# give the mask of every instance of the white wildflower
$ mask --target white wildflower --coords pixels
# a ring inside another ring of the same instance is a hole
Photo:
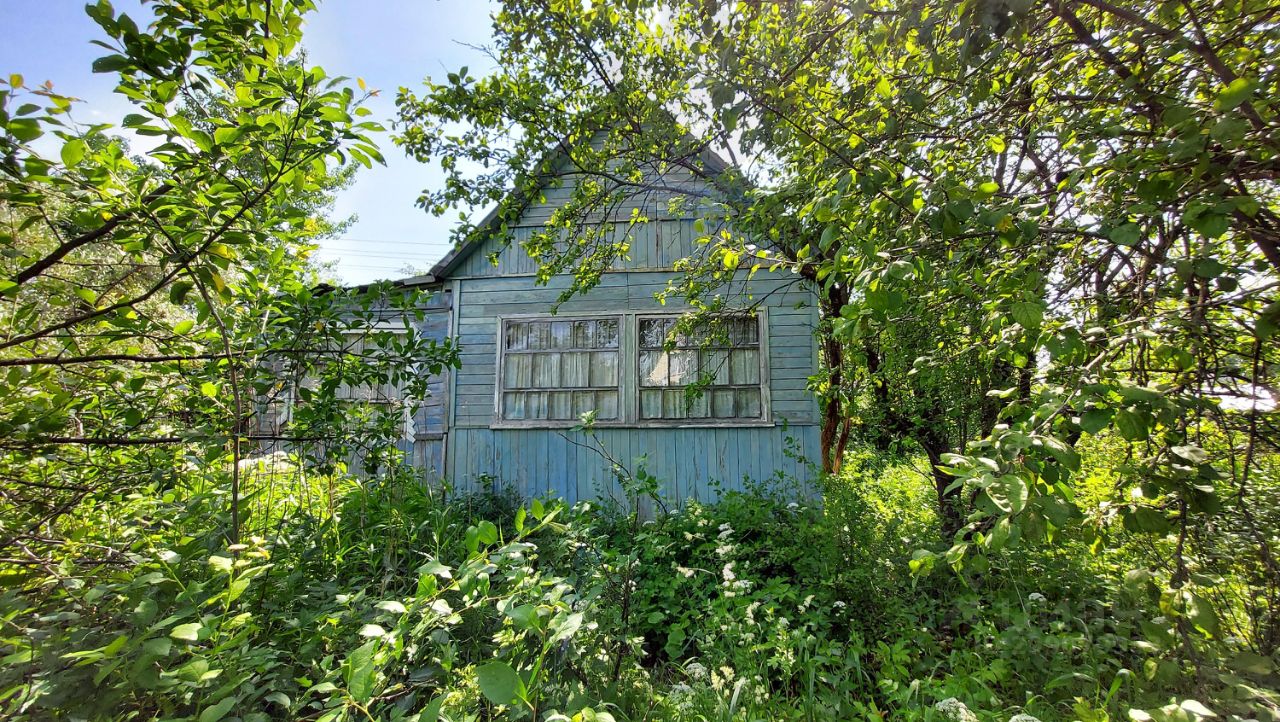
[[[722,570],[722,577],[726,583],[730,583],[736,580],[736,575],[733,569],[735,563],[731,561],[730,562],[726,562]]]
[[[693,661],[686,665],[685,670],[691,679],[700,681],[706,679],[708,675],[708,670],[704,665],[697,661]]]
[[[943,718],[952,722],[978,722],[978,718],[963,702],[953,697],[942,700],[934,705],[934,709],[941,714]]]
[[[681,566],[676,567],[677,572],[686,578],[691,578],[694,574],[696,570],[689,568]]]
[[[846,607],[846,603],[842,600],[837,600],[832,606],[837,609],[842,609]]]
[[[1032,715],[1024,713],[1020,713],[1010,718],[1009,722],[1041,722],[1040,720]]]
[[[1028,601],[1039,603],[1046,600],[1046,597],[1042,594],[1038,592],[1033,592],[1027,596]]]

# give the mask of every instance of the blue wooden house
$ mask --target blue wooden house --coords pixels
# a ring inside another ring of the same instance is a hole
[[[458,340],[462,367],[433,381],[433,397],[419,407],[407,432],[411,463],[464,489],[486,484],[515,486],[526,497],[549,492],[574,501],[618,492],[608,456],[632,468],[638,463],[659,480],[668,502],[712,498],[714,481],[723,489],[741,488],[744,478],[763,481],[780,474],[802,480],[813,478],[809,463],[819,463],[819,419],[816,398],[805,387],[816,366],[816,300],[812,289],[794,274],[761,270],[751,277],[743,270],[723,290],[726,311],[700,330],[679,333],[674,324],[688,309],[654,298],[674,276],[677,260],[706,251],[698,239],[697,203],[671,203],[681,188],[694,191],[692,176],[662,179],[665,192],[647,194],[600,222],[629,225],[630,251],[589,291],[555,306],[570,282],[568,275],[537,283],[537,265],[521,245],[570,194],[575,179],[570,173],[544,188],[515,223],[499,224],[493,216],[482,224],[488,233],[448,254],[425,275],[398,282],[435,291],[422,332]],[[594,438],[575,428],[584,412],[594,412]],[[631,225],[631,207],[637,207],[650,221]],[[700,394],[687,390],[697,381]]]

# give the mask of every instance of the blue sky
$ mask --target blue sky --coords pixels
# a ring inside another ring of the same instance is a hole
[[[465,65],[475,74],[492,68],[492,61],[472,47],[489,44],[493,3],[479,0],[320,0],[318,10],[310,16],[303,38],[312,63],[322,66],[329,74],[360,77],[382,93],[368,104],[375,118],[387,122],[395,115],[394,100],[398,87],[420,88],[423,77],[440,77]],[[420,192],[442,182],[439,170],[404,157],[386,135],[380,141],[388,166],[361,170],[354,185],[337,197],[334,217],[358,216],[357,222],[340,238],[323,244],[320,258],[336,261],[333,273],[338,281],[352,283],[403,276],[406,268],[424,270],[448,251],[448,234],[456,219],[452,215],[436,219],[413,205]],[[75,115],[84,122],[116,122],[128,112],[129,102],[112,93],[115,76],[90,73],[90,63],[106,52],[88,41],[102,36],[83,11],[83,0],[0,0],[0,74],[21,73],[29,86],[51,80],[56,90],[85,100]],[[117,10],[138,18],[146,17],[131,0],[116,0]]]

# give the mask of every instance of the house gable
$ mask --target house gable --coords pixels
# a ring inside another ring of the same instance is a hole
[[[706,246],[697,243],[697,239],[716,229],[707,225],[708,203],[716,194],[714,187],[686,167],[652,168],[646,172],[641,182],[606,214],[588,220],[611,242],[626,241],[628,251],[612,265],[614,270],[639,271],[670,270],[677,260],[705,252]],[[567,157],[561,154],[536,197],[527,198],[518,219],[504,226],[495,208],[480,224],[476,239],[454,250],[431,269],[430,275],[438,279],[536,275],[539,264],[525,251],[525,245],[534,235],[545,231],[555,211],[569,202],[579,184],[601,181],[573,170]],[[724,173],[729,166],[708,150],[694,161],[711,174]]]

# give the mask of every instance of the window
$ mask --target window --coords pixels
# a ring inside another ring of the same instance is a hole
[[[514,421],[533,420],[568,421],[594,409],[600,421],[619,420],[620,378],[619,367],[620,317],[605,317],[579,320],[511,320],[504,323],[501,368],[501,418]]]
[[[659,425],[768,421],[767,392],[760,316],[743,314],[717,316],[693,330],[682,328],[679,317],[630,313],[586,318],[506,318],[499,325],[497,419],[519,425],[567,425],[594,410],[597,423]]]
[[[694,336],[676,333],[678,318],[638,318],[639,418],[643,420],[718,419],[763,419],[759,325],[755,316],[727,316],[715,319]],[[697,386],[700,394],[693,394],[689,386]],[[666,347],[669,339],[674,342],[671,348]]]
[[[404,439],[412,440],[416,432],[414,418],[415,405],[398,382],[376,380],[362,383],[341,382],[333,393],[337,401],[353,413],[362,413],[361,409],[380,414],[399,412],[402,418]],[[367,328],[343,333],[337,357],[351,364],[371,364],[370,371],[377,377],[378,350],[395,341],[382,340],[381,344],[372,338],[374,334],[389,333],[397,337],[407,333],[402,325],[389,322],[382,322]],[[315,388],[318,382],[315,377],[303,379],[303,385]]]

